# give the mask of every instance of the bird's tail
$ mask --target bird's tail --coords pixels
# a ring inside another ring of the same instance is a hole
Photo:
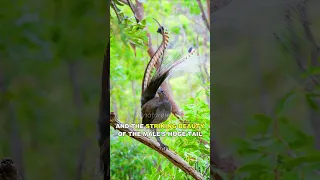
[[[155,97],[156,93],[158,89],[165,80],[166,78],[170,76],[170,74],[174,68],[189,58],[196,50],[194,49],[189,49],[188,54],[180,59],[173,62],[167,65],[165,66],[167,67],[159,67],[159,68],[154,76],[153,76],[148,85],[142,94],[141,99],[141,107],[147,102]]]
[[[166,48],[168,45],[169,39],[168,32],[165,30],[164,29],[156,19],[154,19],[159,25],[158,31],[156,31],[162,35],[162,41],[159,47],[155,53],[150,60],[145,70],[143,79],[142,84],[142,94],[147,87],[149,83],[151,75],[151,70],[152,72],[153,67],[155,67],[156,63],[159,62],[161,67],[162,60],[161,62],[161,57],[163,57],[164,52]]]

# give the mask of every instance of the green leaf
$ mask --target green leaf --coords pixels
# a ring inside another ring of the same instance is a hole
[[[260,132],[264,135],[267,131],[270,124],[271,124],[272,120],[271,118],[263,114],[256,114],[258,115],[254,115],[254,117],[258,122],[255,127],[257,128],[259,132]]]
[[[200,147],[196,145],[191,144],[193,145],[188,145],[182,147],[186,148],[197,149]]]
[[[171,32],[175,34],[179,34],[180,32],[180,28],[178,27],[173,27],[171,30]]]
[[[291,97],[295,94],[296,90],[294,89],[290,91],[286,94],[285,95],[279,102],[276,106],[275,111],[276,114],[278,114],[282,111],[284,107]]]
[[[250,163],[252,164],[248,164],[241,167],[236,171],[240,172],[264,172],[268,170],[269,168],[268,166],[258,163]]]
[[[305,97],[307,102],[311,108],[317,111],[318,111],[319,107],[318,109],[318,106],[313,97],[308,94],[306,94]]]
[[[140,23],[144,26],[146,26],[146,19],[143,19]]]
[[[118,6],[123,6],[124,4],[123,3],[118,1],[119,0],[111,0],[116,3],[114,4],[120,5]]]
[[[209,150],[204,148],[200,148],[200,151],[204,154],[210,155],[210,151]]]
[[[299,166],[306,163],[306,164],[312,162],[320,162],[320,152],[318,155],[304,156],[296,158],[289,160],[282,165],[280,166],[283,168],[287,169],[291,169],[295,167]]]

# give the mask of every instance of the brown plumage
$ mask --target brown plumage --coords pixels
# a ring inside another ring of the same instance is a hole
[[[160,87],[161,85],[170,74],[175,67],[180,64],[193,54],[195,50],[191,48],[188,51],[188,55],[180,59],[169,64],[165,67],[162,67],[162,59],[160,59],[163,54],[168,43],[168,40],[165,35],[163,27],[158,23],[160,27],[159,26],[158,32],[163,34],[163,40],[160,46],[153,57],[148,64],[145,70],[144,77],[142,84],[141,106],[142,120],[142,124],[146,125],[147,124],[158,124],[163,122],[167,120],[172,111],[172,107],[171,103],[166,94]],[[149,78],[151,75],[151,70],[158,60],[159,64],[160,62],[160,66],[149,82]],[[165,150],[169,147],[162,143],[159,137],[156,137],[162,149]],[[157,92],[160,97],[155,97]],[[152,128],[153,131],[157,132],[155,128]]]
[[[164,53],[165,50],[168,45],[169,39],[168,32],[165,30],[164,29],[156,19],[154,19],[159,25],[159,27],[157,31],[159,33],[162,35],[162,41],[159,47],[155,53],[150,60],[146,68],[143,79],[142,86],[142,92],[144,91],[149,83],[150,80],[151,72],[153,68],[157,62],[161,57]]]

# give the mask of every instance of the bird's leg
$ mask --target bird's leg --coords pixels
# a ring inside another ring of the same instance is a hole
[[[170,149],[168,147],[168,146],[162,143],[159,136],[156,136],[156,138],[158,142],[159,143],[162,150]],[[155,133],[156,135],[157,133],[157,132],[156,128],[152,128]]]

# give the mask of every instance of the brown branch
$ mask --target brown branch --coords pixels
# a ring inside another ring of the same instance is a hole
[[[202,14],[202,18],[205,24],[209,31],[210,31],[210,26],[207,18],[206,17],[203,6],[201,2],[201,0],[197,0],[197,2]]]
[[[178,155],[175,153],[169,150],[164,150],[166,151],[161,150],[159,143],[156,142],[148,137],[142,136],[129,136],[132,138],[144,144],[157,152],[165,157],[170,161],[176,166],[182,170],[187,174],[191,175],[194,178],[198,180],[202,180],[205,178],[204,177],[185,161]],[[116,117],[115,113],[111,112],[110,115],[110,126],[122,132],[126,132],[127,135],[129,131],[130,132],[139,132],[133,128],[116,128],[117,125],[121,127],[123,123],[119,121]]]
[[[130,8],[133,13],[134,13],[134,17],[135,17],[137,23],[138,23],[142,20],[138,18],[137,17],[134,9],[136,9],[136,8],[132,3],[130,0],[127,0],[127,4]]]
[[[117,17],[119,25],[121,22],[120,16],[117,10],[117,8],[114,2],[111,0],[111,5],[113,6],[111,6],[113,9]]]
[[[209,23],[209,27],[210,25],[210,18],[211,20],[210,15],[210,0],[206,0],[207,6],[208,17],[209,21],[208,20]]]

